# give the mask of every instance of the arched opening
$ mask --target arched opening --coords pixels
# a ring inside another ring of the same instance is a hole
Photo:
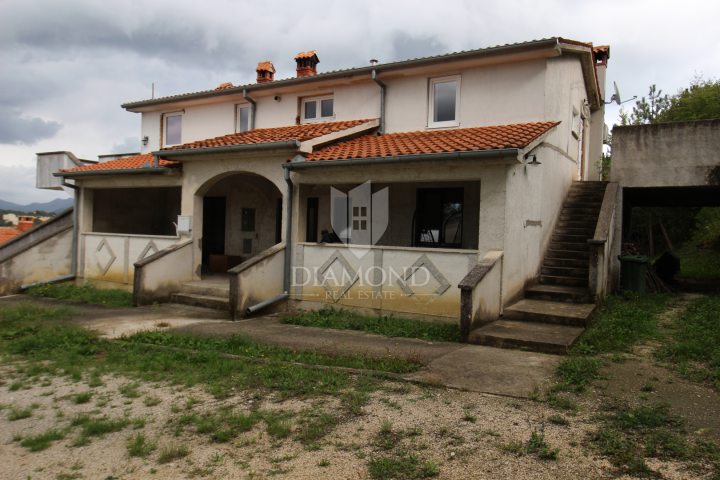
[[[200,247],[201,253],[201,276],[222,275],[235,266],[280,242],[282,238],[282,221],[283,195],[274,183],[262,176],[251,173],[227,173],[215,178],[201,187],[196,194],[202,202],[202,227]]]

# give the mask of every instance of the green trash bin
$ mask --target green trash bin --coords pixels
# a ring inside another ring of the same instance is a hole
[[[646,277],[647,265],[651,258],[639,255],[621,255],[618,257],[621,262],[622,274],[622,282],[623,290],[629,291],[633,291],[640,295],[646,294]]]

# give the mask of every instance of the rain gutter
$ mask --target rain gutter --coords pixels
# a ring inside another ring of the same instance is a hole
[[[376,69],[372,69],[372,80],[376,83],[381,87],[380,94],[380,128],[377,134],[381,135],[385,133],[385,99],[386,87],[384,83],[377,78]]]
[[[249,130],[254,130],[255,120],[256,102],[247,95],[247,89],[243,89],[243,98],[248,101],[251,105],[250,111],[250,115]]]
[[[171,150],[163,150],[151,153],[154,155],[161,155],[166,158],[182,156],[195,155],[202,153],[220,153],[241,152],[258,151],[276,149],[296,149],[300,147],[301,142],[297,140],[287,140],[283,141],[258,143],[235,145],[194,148]]]
[[[151,167],[149,168],[121,169],[105,170],[92,170],[76,172],[54,172],[52,176],[72,178],[87,176],[110,175],[122,175],[145,174],[163,174],[168,172],[172,169],[165,167]]]

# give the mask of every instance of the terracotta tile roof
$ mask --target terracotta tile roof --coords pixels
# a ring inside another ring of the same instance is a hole
[[[13,238],[22,233],[18,228],[12,227],[2,226],[0,229],[0,244],[1,244]]]
[[[605,45],[601,46],[598,46],[593,48],[593,51],[596,53],[601,52],[605,53],[609,51],[610,47],[609,45]]]
[[[453,152],[458,151],[487,150],[510,148],[525,148],[538,137],[561,122],[541,122],[533,123],[472,128],[385,134],[381,136],[367,135],[344,143],[319,150],[307,156],[306,160],[310,161],[420,154]]]
[[[218,86],[215,90],[221,90],[230,88],[234,88],[233,84],[231,82],[227,82]]]
[[[78,172],[89,171],[112,170],[135,169],[140,169],[147,161],[154,167],[154,156],[151,154],[145,154],[136,156],[123,158],[116,160],[70,169],[61,169],[60,172]],[[160,159],[158,164],[162,167],[175,167],[179,166],[179,163]]]
[[[306,51],[298,53],[299,54],[295,57],[295,61],[296,60],[304,58],[310,58],[317,57],[316,49],[311,51]]]
[[[270,71],[274,74],[276,70],[272,61],[265,61],[263,62],[259,62],[256,71]]]
[[[373,119],[358,120],[309,124],[284,127],[257,129],[195,142],[164,148],[163,150],[175,150],[204,148],[248,144],[275,142],[291,140],[305,141],[332,133],[342,131],[372,121]]]

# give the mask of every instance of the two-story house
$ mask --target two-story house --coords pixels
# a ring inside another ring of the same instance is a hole
[[[76,189],[74,273],[79,281],[134,289],[137,304],[168,300],[230,309],[235,318],[262,308],[314,309],[329,304],[371,312],[456,321],[465,315],[466,330],[495,320],[539,284],[549,286],[537,296],[553,300],[552,288],[588,289],[586,248],[550,263],[545,257],[576,240],[557,237],[564,205],[574,183],[598,179],[593,164],[600,158],[604,125],[603,94],[609,48],[557,37],[475,50],[328,72],[318,71],[319,57],[314,50],[296,55],[297,77],[276,81],[273,61],[258,63],[256,84],[237,86],[227,83],[211,90],[127,103],[122,108],[142,115],[142,151],[137,155],[61,170],[54,176]],[[592,237],[587,221],[560,234]],[[590,192],[574,196],[600,209]]]

